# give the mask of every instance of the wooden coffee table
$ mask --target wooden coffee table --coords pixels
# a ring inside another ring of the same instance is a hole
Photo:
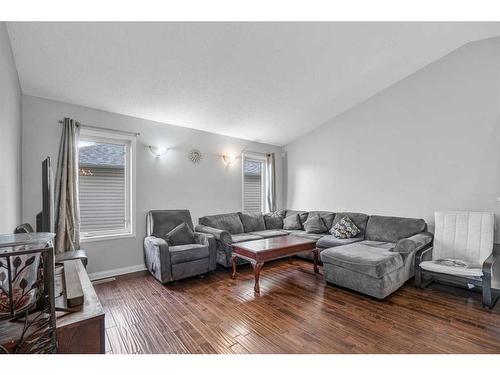
[[[314,256],[314,273],[320,273],[317,264],[319,252],[316,247],[316,240],[313,240],[290,235],[275,237],[266,239],[240,242],[232,245],[232,271],[231,278],[235,279],[236,273],[236,258],[241,258],[250,262],[254,270],[255,283],[254,290],[256,293],[260,293],[259,280],[260,272],[265,262],[295,255],[309,250],[313,252]]]

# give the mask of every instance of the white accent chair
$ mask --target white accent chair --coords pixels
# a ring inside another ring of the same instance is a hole
[[[500,256],[494,253],[494,214],[486,212],[473,212],[454,211],[450,212],[435,212],[435,230],[433,247],[425,250],[417,254],[415,264],[415,282],[418,287],[424,287],[434,281],[440,281],[473,285],[482,289],[482,302],[485,307],[492,308],[498,297],[493,298],[491,287],[492,272],[494,264]],[[453,262],[457,263],[461,262],[468,266],[454,266]]]

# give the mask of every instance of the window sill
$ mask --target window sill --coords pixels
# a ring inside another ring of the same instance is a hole
[[[99,241],[113,240],[127,238],[134,238],[137,236],[133,233],[121,233],[119,234],[97,235],[93,236],[81,237],[80,239],[80,243],[98,242]]]

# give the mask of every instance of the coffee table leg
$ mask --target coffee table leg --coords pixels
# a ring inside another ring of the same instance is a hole
[[[256,262],[252,262],[252,264],[254,271],[254,276],[255,280],[254,289],[255,293],[259,293],[260,295],[260,287],[259,282],[260,272],[264,264],[265,263],[260,262],[254,263]]]
[[[319,253],[318,249],[314,249],[313,251],[312,249],[314,261],[314,273],[319,274],[319,269],[317,263],[318,263]]]
[[[232,255],[231,258],[232,267],[231,278],[234,279],[235,279],[236,275],[236,256],[234,255]]]

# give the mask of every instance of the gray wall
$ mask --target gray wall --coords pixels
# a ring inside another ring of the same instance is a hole
[[[287,170],[285,199],[287,207],[299,209],[350,210],[375,214],[420,217],[432,222],[436,210],[481,210],[495,212],[499,221],[500,204],[500,38],[468,44],[455,51],[330,121],[298,140],[285,146]]]
[[[14,62],[7,30],[4,22],[0,22],[0,177],[0,233],[12,233],[13,229],[20,223],[21,217],[21,155],[22,97],[17,71]]]
[[[275,152],[278,178],[277,185],[278,206],[282,208],[282,169],[281,148],[237,139],[205,132],[140,119],[92,109],[23,95],[23,199],[23,220],[33,222],[36,214],[41,208],[41,161],[47,156],[51,156],[55,167],[61,131],[58,121],[66,116],[85,124],[109,128],[140,132],[137,142],[136,238],[109,240],[81,244],[89,254],[89,273],[100,272],[143,264],[142,242],[145,234],[145,220],[146,212],[151,209],[182,208],[190,208],[195,224],[199,216],[242,210],[242,194],[241,159],[237,159],[231,166],[227,167],[218,155],[226,153],[238,155],[243,149],[260,152]],[[155,158],[147,149],[146,145],[165,145],[173,149],[161,158]],[[200,164],[196,165],[188,160],[188,151],[193,148],[198,148],[204,155]]]

